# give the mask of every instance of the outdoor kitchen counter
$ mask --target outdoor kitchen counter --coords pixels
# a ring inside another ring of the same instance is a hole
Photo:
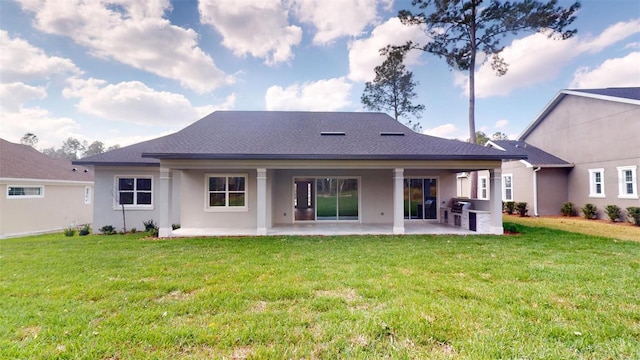
[[[459,226],[465,229],[476,231],[480,233],[489,233],[490,219],[491,214],[490,211],[482,210],[464,209],[462,213],[456,213],[451,211],[451,207],[440,207],[440,222],[454,226]],[[475,225],[473,225],[473,221],[470,221],[470,214],[474,214],[475,220]],[[456,217],[458,218],[456,222]]]

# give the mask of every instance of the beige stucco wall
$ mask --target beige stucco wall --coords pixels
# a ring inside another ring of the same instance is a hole
[[[152,189],[153,193],[152,202],[154,206],[150,209],[134,208],[125,208],[125,214],[127,230],[135,227],[138,231],[144,230],[144,226],[143,222],[153,219],[156,224],[159,222],[159,213],[156,205],[157,193],[159,182],[159,169],[154,167],[125,167],[119,168],[95,167],[95,192],[93,231],[98,233],[100,228],[106,225],[114,226],[117,231],[122,230],[124,225],[121,207],[115,203],[116,189],[115,176],[148,176],[152,177]]]
[[[640,106],[577,96],[567,95],[524,140],[529,143],[570,162],[575,163],[575,167],[569,171],[567,183],[568,195],[566,200],[575,204],[578,209],[588,202],[595,204],[599,209],[603,210],[605,206],[614,204],[624,208],[631,206],[640,206],[640,199],[618,199],[618,166],[637,166],[640,173],[640,147],[637,142],[640,137]],[[604,185],[606,198],[589,198],[589,169],[604,168]],[[605,217],[602,210],[600,216]]]
[[[0,238],[59,231],[70,226],[91,223],[93,216],[93,182],[71,182],[27,180],[4,181],[0,182]],[[37,198],[7,198],[7,186],[21,186],[44,186],[44,196]],[[85,187],[91,188],[90,204],[85,204]]]
[[[537,172],[538,192],[538,215],[542,216],[555,215],[559,215],[563,204],[568,201],[568,179],[567,174],[572,168],[544,168]]]

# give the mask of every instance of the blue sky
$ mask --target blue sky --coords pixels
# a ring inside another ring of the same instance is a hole
[[[400,44],[407,40],[426,41],[421,30],[401,25],[396,17],[399,9],[411,9],[410,0],[389,0],[177,0],[110,0],[98,1],[0,0],[0,137],[17,143],[25,132],[35,133],[39,139],[38,148],[58,146],[69,136],[90,142],[98,139],[108,145],[126,145],[177,131],[215,110],[269,110],[364,111],[360,101],[365,82],[373,79],[375,66],[382,62],[377,50],[389,43]],[[495,77],[487,63],[476,68],[476,127],[489,135],[499,131],[514,138],[532,121],[561,89],[640,86],[640,3],[636,0],[584,0],[574,25],[579,34],[568,41],[548,40],[544,35],[525,33],[505,40],[504,59],[511,65],[505,77]],[[419,83],[417,102],[427,107],[419,122],[426,133],[447,138],[468,139],[466,75],[448,69],[444,60],[416,51],[407,57],[407,65]]]

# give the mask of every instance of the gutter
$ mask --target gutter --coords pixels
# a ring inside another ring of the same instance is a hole
[[[535,217],[539,217],[538,208],[538,195],[537,176],[537,172],[541,170],[542,169],[541,167],[537,167],[537,168],[533,170],[533,199],[534,215]]]

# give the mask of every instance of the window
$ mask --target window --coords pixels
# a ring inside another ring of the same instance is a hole
[[[116,181],[118,192],[117,205],[128,205],[133,206],[148,207],[152,205],[152,184],[153,182],[151,177],[116,177]]]
[[[512,174],[504,174],[503,177],[503,191],[502,198],[503,196],[503,201],[513,201],[513,187],[512,178],[513,178]]]
[[[84,203],[86,204],[90,204],[91,202],[91,187],[85,187],[84,198]]]
[[[242,174],[241,175],[233,174],[226,175],[214,174],[206,174],[206,181],[207,197],[206,208],[209,210],[228,210],[230,211],[247,210],[247,191],[246,187],[247,181],[247,176]]]
[[[638,199],[637,170],[637,166],[623,166],[621,167],[617,167],[618,173],[619,192],[618,197],[621,198],[625,198]]]
[[[600,168],[601,169],[588,169],[589,174],[589,178],[590,190],[589,197],[605,198],[604,185],[604,169]]]
[[[488,199],[488,181],[486,176],[482,176],[480,177],[479,178],[479,198],[482,199]]]
[[[7,188],[7,198],[40,198],[44,197],[44,187],[40,186],[16,186],[8,185]]]
[[[438,211],[437,207],[438,201],[437,187],[438,178],[404,178],[404,219],[431,220],[437,219]]]

